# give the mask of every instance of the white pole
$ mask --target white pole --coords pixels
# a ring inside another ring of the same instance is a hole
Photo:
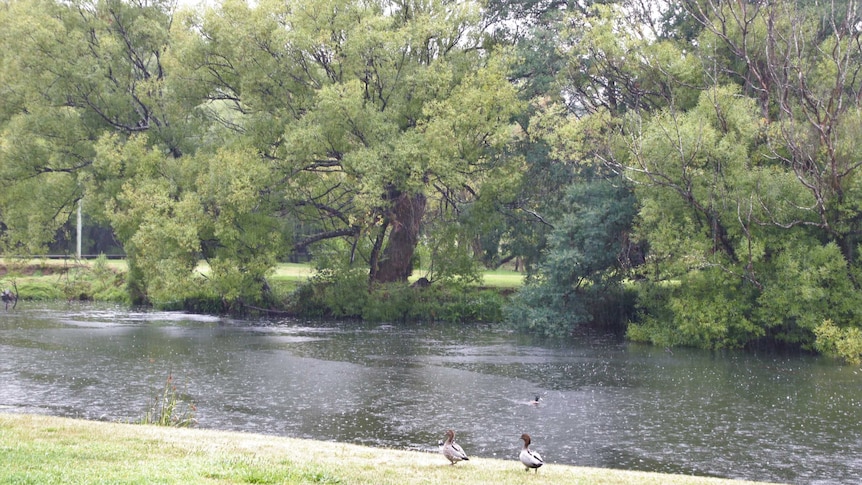
[[[82,199],[79,199],[77,214],[77,239],[76,256],[78,260],[81,260],[82,254],[81,255],[82,225]]]

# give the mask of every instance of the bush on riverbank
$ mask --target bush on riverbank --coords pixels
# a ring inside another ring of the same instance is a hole
[[[367,275],[357,271],[336,278],[326,274],[318,276],[300,285],[285,302],[285,307],[296,314],[315,317],[354,318],[375,322],[390,321],[499,322],[503,320],[503,307],[507,301],[506,290],[484,288],[455,282],[444,285],[430,285],[399,283],[380,284],[369,288]]]
[[[493,286],[482,287],[451,280],[441,284],[390,283],[369,288],[367,273],[362,270],[336,274],[325,272],[312,275],[310,268],[289,264],[290,275],[276,275],[267,282],[268,291],[257,301],[228,301],[203,284],[188,288],[174,300],[151,302],[159,310],[181,310],[210,314],[272,312],[307,317],[353,318],[376,322],[394,321],[502,322],[503,308],[514,289],[498,274],[493,275]],[[100,257],[92,261],[72,264],[62,261],[43,261],[0,265],[0,274],[4,275],[0,283],[16,282],[21,300],[82,300],[105,301],[128,304],[130,300],[126,284],[126,268]]]

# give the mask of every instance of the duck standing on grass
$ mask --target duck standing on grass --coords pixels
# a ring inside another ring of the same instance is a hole
[[[446,433],[446,440],[443,445],[442,452],[445,457],[450,461],[452,465],[459,461],[467,461],[469,459],[463,449],[456,443],[454,441],[455,434],[453,430],[448,430]]]
[[[537,473],[539,467],[543,466],[543,460],[539,453],[536,452],[529,449],[531,441],[529,434],[523,433],[520,439],[524,441],[524,445],[519,455],[520,461],[525,465],[527,473],[531,468],[535,469]]]

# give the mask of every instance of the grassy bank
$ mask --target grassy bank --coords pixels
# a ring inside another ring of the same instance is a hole
[[[281,484],[331,483],[346,484],[427,484],[448,483],[477,484],[690,484],[739,485],[750,482],[566,466],[548,463],[537,474],[527,473],[515,458],[504,460],[475,458],[451,467],[441,454],[376,448],[251,434],[86,421],[34,415],[0,414],[0,483],[31,484],[73,483],[80,484],[124,483]],[[550,459],[553,450],[542,450]]]
[[[14,280],[25,285],[43,283],[57,283],[68,279],[70,275],[83,277],[92,280],[95,274],[100,271],[104,274],[123,275],[128,269],[125,260],[87,260],[75,261],[71,259],[8,259],[0,258],[0,280]],[[297,284],[305,281],[315,273],[311,264],[291,263],[279,263],[270,276],[271,281]],[[503,289],[520,287],[524,280],[524,274],[510,270],[500,269],[484,271],[483,278],[483,286]],[[208,265],[202,262],[197,269],[204,275],[209,271]],[[423,271],[416,271],[410,281],[414,281],[423,275]]]
[[[8,259],[0,258],[0,278],[10,272],[15,274],[20,279],[25,280],[53,275],[62,274],[77,269],[92,269],[98,260],[89,260],[75,261],[71,259]],[[299,263],[279,263],[270,277],[275,280],[290,281],[303,281],[314,274],[314,269],[312,265]],[[488,286],[506,288],[520,287],[524,279],[524,274],[511,270],[499,269],[484,271],[484,284]],[[126,262],[122,260],[106,260],[104,264],[116,273],[122,273],[128,270]],[[205,263],[201,263],[197,269],[205,274],[209,269]],[[414,272],[414,280],[423,275],[423,270]]]
[[[509,270],[485,271],[482,284],[435,283],[430,287],[415,288],[404,284],[375,285],[370,293],[367,278],[361,271],[346,273],[336,278],[311,279],[315,274],[314,266],[306,264],[280,263],[268,277],[269,292],[237,298],[226,298],[212,287],[187,281],[188,287],[172,294],[172,300],[157,300],[152,302],[154,308],[216,314],[223,313],[241,314],[245,312],[275,312],[312,318],[323,317],[358,319],[370,321],[424,321],[428,320],[495,323],[503,320],[503,306],[514,290],[523,284],[524,274]],[[0,259],[0,289],[11,289],[22,301],[51,300],[89,300],[127,304],[131,302],[126,283],[128,268],[125,261],[102,258],[92,260]],[[203,261],[197,268],[203,279],[211,270]],[[417,281],[425,272],[416,270],[411,281]]]

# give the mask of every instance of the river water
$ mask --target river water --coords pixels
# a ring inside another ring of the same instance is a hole
[[[664,349],[627,343],[613,336],[589,335],[563,342],[546,341],[487,327],[427,324],[389,325],[286,319],[244,320],[86,304],[22,304],[14,311],[0,313],[0,412],[36,413],[117,421],[138,421],[170,375],[183,396],[195,402],[198,427],[317,439],[434,452],[446,429],[455,429],[458,441],[470,455],[516,459],[522,433],[527,431],[546,462],[804,484],[857,483],[862,474],[862,370],[812,356]],[[529,402],[541,396],[538,406]]]

